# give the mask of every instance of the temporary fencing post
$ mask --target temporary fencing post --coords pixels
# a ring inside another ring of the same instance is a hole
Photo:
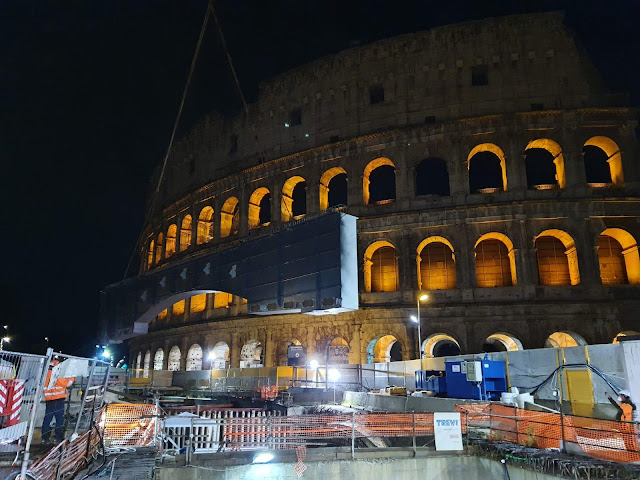
[[[415,458],[417,452],[416,443],[416,433],[415,416],[415,412],[413,411],[411,412],[412,418],[412,440],[413,454]]]
[[[274,450],[273,441],[272,418],[270,414],[267,418],[268,434],[268,442],[267,444],[269,449]]]
[[[352,416],[351,437],[351,454],[353,460],[355,457],[355,412],[352,412]]]
[[[91,384],[93,377],[97,361],[93,360],[86,387],[83,393],[81,404],[73,435],[75,437],[77,434],[80,424],[86,401],[87,395],[91,387]],[[94,397],[94,404],[95,402],[95,395]]]
[[[465,410],[465,415],[466,435],[466,442],[467,448],[469,445],[470,428],[469,421],[469,411],[467,410]]]
[[[53,352],[53,348],[48,348],[46,354],[46,358],[44,358],[44,364],[40,374],[33,399],[33,403],[30,415],[30,420],[28,433],[24,451],[21,469],[21,478],[26,479],[28,464],[30,453],[30,448],[32,440],[35,421],[38,406],[43,395],[44,384]]]
[[[518,418],[518,408],[516,405],[514,408],[515,423],[516,439],[516,444],[519,444],[519,437]]]
[[[107,366],[102,392],[102,395],[100,403],[98,410],[101,409],[104,404],[105,404],[108,385],[108,380],[109,382],[111,364],[109,363]]]
[[[562,406],[561,405],[560,412],[561,433],[561,437],[562,445],[560,450],[562,453],[566,453],[565,431],[564,422],[564,415],[562,410]]]

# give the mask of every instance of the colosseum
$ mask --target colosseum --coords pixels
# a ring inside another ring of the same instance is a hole
[[[637,111],[630,107],[627,94],[610,92],[559,12],[501,17],[447,26],[380,41],[329,56],[285,73],[261,85],[258,101],[233,118],[211,113],[174,146],[161,185],[157,209],[143,229],[140,274],[103,291],[103,331],[106,339],[128,341],[132,364],[139,369],[195,370],[213,368],[286,365],[292,344],[323,364],[384,362],[430,356],[614,342],[640,330],[640,259],[636,240],[640,237],[640,179]],[[353,252],[357,259],[357,308],[311,315],[268,309],[259,316],[241,294],[190,284],[173,297],[168,292],[143,321],[136,303],[153,304],[136,284],[151,279],[158,285],[182,281],[202,257],[240,245],[249,250],[291,228],[331,215],[357,217]],[[411,317],[419,314],[421,337]]]

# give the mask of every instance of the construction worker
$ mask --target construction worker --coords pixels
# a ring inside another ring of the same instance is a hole
[[[74,377],[65,378],[63,377],[58,378],[53,386],[48,387],[51,377],[53,368],[61,362],[54,359],[49,366],[46,378],[44,390],[45,408],[45,414],[42,429],[42,443],[49,443],[51,430],[51,422],[55,417],[55,442],[59,443],[64,439],[63,435],[65,404],[65,400],[67,397],[67,389],[74,383]]]
[[[610,403],[615,406],[618,410],[616,417],[616,420],[621,421],[633,421],[637,422],[640,421],[640,413],[637,409],[635,404],[631,401],[630,394],[630,390],[624,389],[618,392],[618,403],[613,399],[607,391],[605,394]]]

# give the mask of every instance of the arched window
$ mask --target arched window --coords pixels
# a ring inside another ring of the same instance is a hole
[[[135,371],[135,377],[137,378],[141,377],[142,373],[142,354],[143,353],[139,352],[136,358]]]
[[[165,258],[168,258],[175,254],[176,248],[176,244],[177,228],[176,224],[171,224],[167,230],[167,234],[165,248]]]
[[[285,183],[282,190],[281,209],[281,219],[284,223],[301,217],[306,214],[306,183],[305,179],[299,176],[295,176],[288,179]]]
[[[384,203],[396,199],[395,170],[395,165],[387,158],[382,157],[373,160],[366,166],[363,176],[363,200],[365,205],[379,203]]]
[[[210,242],[214,237],[214,226],[213,219],[214,211],[212,207],[206,205],[200,212],[198,220],[197,233],[197,244],[199,245]]]
[[[239,200],[235,197],[229,197],[225,202],[222,208],[220,224],[220,237],[225,238],[238,233],[239,225]]]
[[[155,264],[159,263],[162,258],[162,253],[164,240],[162,239],[164,238],[162,233],[159,233],[157,238],[156,247]]]
[[[416,168],[416,196],[429,195],[450,196],[449,178],[447,166],[444,159],[433,157],[421,161]]]
[[[162,370],[163,368],[164,355],[164,351],[162,348],[158,348],[154,356],[154,370]]]
[[[289,360],[289,346],[302,346],[301,342],[297,339],[288,339],[278,343],[277,353],[276,357],[277,365],[281,366],[285,366],[289,365],[288,358]]]
[[[592,187],[605,187],[611,184],[620,185],[624,184],[624,179],[621,154],[618,145],[612,140],[607,137],[601,136],[596,136],[588,139],[583,148],[583,153],[587,183]]]
[[[398,267],[395,247],[391,243],[384,241],[378,241],[369,246],[365,252],[364,261],[364,275],[365,291],[370,292],[396,291],[398,287]]]
[[[525,160],[528,189],[545,190],[555,188],[564,188],[566,183],[564,161],[561,148],[556,142],[548,139],[538,139],[530,142],[525,149]]]
[[[181,354],[179,346],[173,346],[169,352],[168,361],[168,371],[180,371]]]
[[[597,247],[601,280],[604,285],[625,284],[640,284],[640,258],[636,241],[634,237],[626,231],[618,228],[608,228],[602,232],[598,238]]]
[[[181,252],[187,249],[191,245],[192,235],[192,219],[191,215],[186,215],[183,220],[181,225],[180,238],[180,250]]]
[[[443,333],[436,333],[428,336],[424,341],[421,349],[424,353],[424,356],[430,358],[436,357],[453,356],[459,355],[461,352],[460,346],[457,340],[451,336]]]
[[[148,349],[145,354],[144,358],[143,371],[143,378],[149,378],[149,374],[151,358],[151,353]]]
[[[621,340],[625,337],[633,337],[634,340],[639,339],[635,337],[640,337],[640,332],[636,331],[622,331],[616,335],[612,342],[614,344],[620,343]]]
[[[568,332],[556,332],[550,335],[547,339],[545,343],[545,348],[564,348],[569,347],[584,346],[588,344],[583,337],[573,332],[566,331]]]
[[[198,371],[202,370],[202,349],[200,345],[194,343],[189,349],[187,354],[186,363],[186,371]]]
[[[332,365],[341,364],[349,364],[349,358],[350,348],[348,342],[344,338],[340,337],[336,337],[329,342],[327,355],[328,364]]]
[[[207,294],[200,294],[190,297],[190,313],[196,313],[204,311],[206,309],[207,299]]]
[[[186,301],[184,300],[180,300],[172,305],[172,315],[176,316],[184,314]]]
[[[244,344],[241,350],[241,355],[240,368],[246,368],[257,367],[262,365],[262,356],[263,348],[261,343],[257,340],[253,339]]]
[[[467,164],[469,175],[469,183],[470,193],[491,193],[507,190],[506,163],[503,151],[497,145],[488,143],[478,145],[472,149],[468,156]]]
[[[147,270],[149,270],[153,265],[155,242],[152,238],[149,243],[148,249],[147,252]]]
[[[445,238],[436,236],[423,240],[418,247],[417,252],[417,260],[418,282],[419,289],[429,290],[448,289],[456,288],[456,269],[455,258],[452,245]]]
[[[517,281],[515,263],[515,254],[512,243],[506,235],[495,232],[491,232],[480,237],[476,243],[475,248],[476,278],[477,286],[481,288],[490,287],[499,287],[516,285]]]
[[[224,342],[217,342],[209,353],[209,358],[211,361],[211,369],[223,369],[228,367],[230,358],[229,351],[229,346]]]
[[[535,246],[537,258],[540,285],[576,285],[580,283],[580,278],[578,266],[577,252],[574,241],[570,235],[565,232],[560,230],[553,229],[541,232],[535,239]]]
[[[320,195],[320,209],[325,210],[329,208],[341,205],[347,205],[347,178],[346,171],[340,167],[333,167],[325,172],[320,179],[319,191]]]
[[[489,336],[485,341],[483,345],[483,352],[489,353],[494,352],[523,350],[522,343],[515,337],[506,333],[497,333]]]
[[[374,338],[370,341],[367,347],[367,363],[385,363],[398,361],[402,361],[402,353],[401,344],[394,335],[385,335]]]
[[[263,225],[268,225],[271,221],[271,196],[269,190],[263,186],[254,191],[250,198],[248,215],[249,229],[253,229]]]

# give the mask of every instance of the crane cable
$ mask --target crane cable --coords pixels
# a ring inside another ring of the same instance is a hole
[[[170,155],[175,138],[177,130],[182,114],[188,91],[193,75],[204,37],[210,16],[213,11],[213,0],[209,0],[204,19],[201,28],[198,40],[182,95],[181,101],[179,107],[174,123],[167,150],[163,159],[160,175],[147,212],[144,223],[146,225],[152,217],[153,211],[156,204],[166,169],[167,162]],[[133,250],[123,276],[123,280],[125,279],[133,261],[136,251],[142,240],[143,229]],[[242,98],[244,103],[244,96]]]

